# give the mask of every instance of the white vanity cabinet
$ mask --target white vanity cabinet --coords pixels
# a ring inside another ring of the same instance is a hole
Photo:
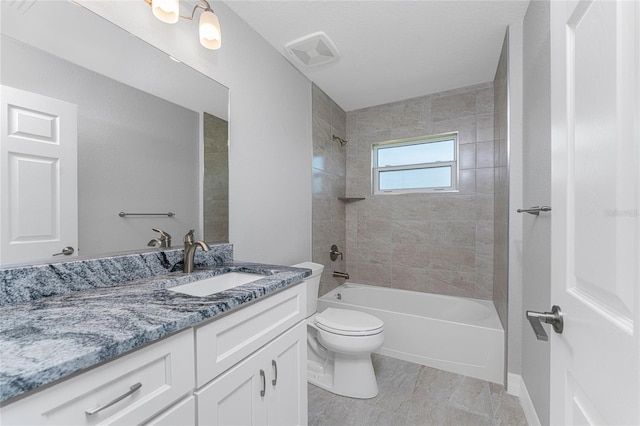
[[[263,348],[242,361],[196,392],[198,411],[198,426],[218,425],[299,425],[307,423],[307,401],[306,378],[306,354],[306,324],[299,323]]]
[[[177,334],[50,387],[5,406],[0,411],[0,422],[4,425],[130,425],[143,423],[174,403],[192,392],[194,385],[194,347],[192,330],[186,330]]]
[[[306,285],[297,285],[204,326],[196,329],[197,379],[198,389],[196,393],[198,426],[239,424],[246,425],[298,425],[307,423],[306,356],[306,324],[305,320],[306,298]]]

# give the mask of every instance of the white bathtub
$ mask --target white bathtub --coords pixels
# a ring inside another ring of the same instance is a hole
[[[504,384],[504,331],[492,302],[490,301],[417,292],[351,283],[346,283],[318,299],[318,313],[329,307],[358,310],[369,313],[381,319],[384,323],[385,343],[376,353],[497,383]]]

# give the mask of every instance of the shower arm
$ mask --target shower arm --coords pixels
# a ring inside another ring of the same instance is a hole
[[[348,141],[338,136],[334,135],[332,135],[332,140],[336,141],[339,143],[341,147],[343,147],[347,145]]]

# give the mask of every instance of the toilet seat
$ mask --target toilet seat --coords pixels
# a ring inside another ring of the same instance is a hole
[[[351,310],[328,308],[315,316],[315,324],[320,329],[328,332],[345,336],[367,336],[377,334],[383,332],[383,322],[374,316],[363,312]]]

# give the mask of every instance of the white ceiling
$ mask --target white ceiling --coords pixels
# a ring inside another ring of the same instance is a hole
[[[295,65],[344,109],[348,111],[491,81],[493,80],[506,29],[509,24],[520,21],[524,16],[529,0],[426,0],[416,1],[394,0],[355,1],[317,0],[276,1],[258,0],[226,0],[225,3],[289,60],[284,48],[288,42],[318,31],[324,31],[335,44],[341,54],[340,61],[313,68]]]

